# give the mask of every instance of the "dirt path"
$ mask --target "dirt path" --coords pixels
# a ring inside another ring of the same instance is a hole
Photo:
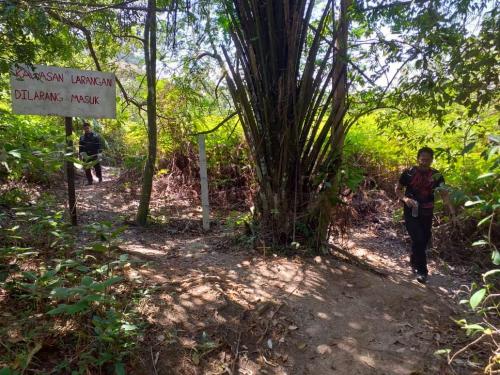
[[[413,282],[406,266],[405,243],[389,228],[379,223],[367,224],[356,230],[345,244],[358,257],[388,276],[380,276],[331,256],[317,257],[313,259],[287,258],[255,250],[235,239],[233,233],[217,220],[211,233],[204,234],[201,229],[199,209],[188,202],[155,199],[152,212],[159,220],[145,230],[131,226],[124,234],[123,250],[138,260],[147,261],[149,265],[133,276],[156,291],[141,310],[152,326],[142,341],[143,354],[133,365],[132,373],[173,374],[423,374],[473,373],[458,369],[451,370],[444,360],[434,357],[434,351],[450,342],[454,325],[449,317],[454,314],[452,304],[462,280],[443,272],[440,264],[431,261],[431,279],[426,287]],[[91,187],[79,187],[81,222],[103,219],[120,222],[136,208],[136,200],[118,190],[111,177],[102,183]]]

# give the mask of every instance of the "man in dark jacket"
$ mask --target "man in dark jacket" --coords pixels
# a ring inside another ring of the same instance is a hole
[[[97,134],[92,131],[89,123],[84,121],[83,126],[84,134],[80,137],[79,142],[79,151],[80,157],[84,162],[88,163],[92,163],[97,177],[100,183],[102,181],[102,173],[101,166],[99,162],[99,155],[102,151],[103,147],[101,138]],[[86,178],[87,176],[88,185],[92,185],[93,181],[92,173],[90,168],[85,168]]]
[[[430,167],[433,161],[433,149],[426,147],[419,149],[417,156],[417,165],[403,171],[399,180],[399,186],[396,190],[399,199],[404,205],[404,217],[407,230],[411,238],[412,243],[410,261],[413,270],[417,275],[417,280],[421,283],[425,283],[428,275],[426,251],[431,237],[434,203],[434,195],[435,189],[442,186],[445,182],[443,177],[439,171]],[[441,194],[443,199],[448,206],[453,219],[454,219],[454,210],[448,199],[448,196],[445,190],[441,190]]]

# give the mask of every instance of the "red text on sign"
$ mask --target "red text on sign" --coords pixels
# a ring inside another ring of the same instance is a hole
[[[71,100],[72,104],[74,102],[81,104],[92,104],[92,105],[96,104],[100,104],[99,101],[99,97],[97,96],[92,96],[76,95],[72,94],[71,96]]]
[[[16,69],[15,74],[16,78],[23,79],[28,78],[34,80],[39,80],[45,82],[50,82],[55,81],[60,82],[64,82],[64,76],[62,73],[44,72],[43,71],[37,72],[33,72],[23,69]]]
[[[83,75],[72,75],[71,77],[71,81],[73,84],[77,84],[95,86],[106,86],[111,87],[113,83],[113,80],[108,78],[91,77]]]
[[[22,100],[37,101],[41,101],[60,102],[64,100],[59,93],[43,91],[35,91],[34,93],[27,90],[19,90],[14,90],[15,99]]]

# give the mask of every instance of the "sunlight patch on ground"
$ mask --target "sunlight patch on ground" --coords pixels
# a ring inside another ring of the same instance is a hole
[[[126,251],[132,253],[140,255],[142,254],[145,255],[153,255],[160,256],[165,255],[165,251],[155,250],[150,247],[146,247],[134,244],[130,244],[125,247]]]
[[[356,330],[362,330],[362,327],[360,323],[356,322],[350,322],[349,321],[348,326]]]
[[[327,314],[323,312],[318,312],[317,315],[320,319],[327,320],[331,320],[330,316]]]

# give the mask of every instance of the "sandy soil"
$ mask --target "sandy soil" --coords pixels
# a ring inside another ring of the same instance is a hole
[[[143,355],[135,359],[130,372],[138,374],[319,374],[473,374],[474,370],[457,365],[453,369],[433,354],[437,349],[456,344],[456,325],[449,319],[459,311],[454,311],[460,287],[465,281],[464,270],[454,270],[431,258],[429,283],[424,286],[414,282],[407,266],[407,244],[393,224],[378,220],[359,223],[341,245],[369,267],[361,267],[334,254],[313,258],[288,258],[273,254],[267,249],[253,249],[219,218],[214,220],[213,229],[205,234],[201,229],[201,214],[198,207],[188,201],[166,196],[157,191],[151,208],[155,223],[145,229],[130,226],[125,233],[122,249],[134,258],[148,263],[132,276],[154,291],[142,310],[151,327],[142,339]],[[105,219],[119,223],[133,215],[137,202],[134,195],[116,181],[112,170],[105,169],[105,182],[88,187],[78,182],[79,214],[82,223]]]

